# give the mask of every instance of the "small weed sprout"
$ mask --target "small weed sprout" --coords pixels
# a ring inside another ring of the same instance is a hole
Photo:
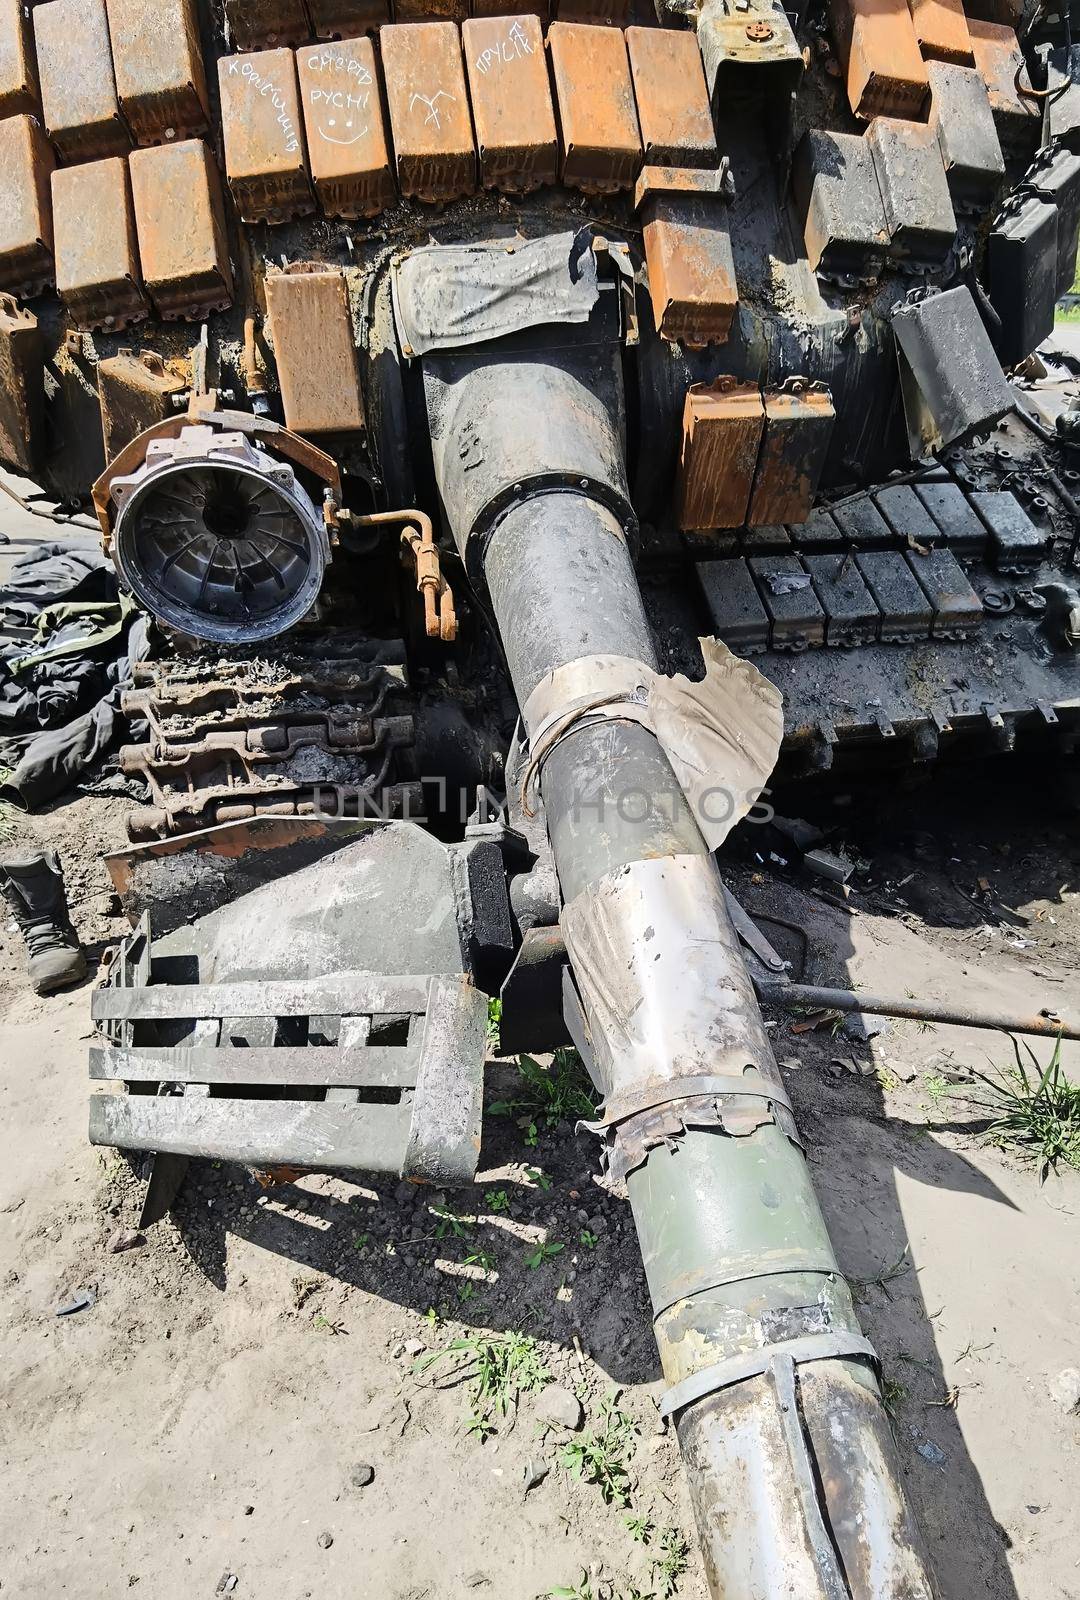
[[[580,1440],[574,1440],[561,1447],[557,1460],[562,1469],[587,1482],[598,1485],[604,1502],[626,1508],[630,1503],[630,1483],[629,1460],[637,1430],[634,1419],[618,1407],[616,1398],[613,1394],[602,1402],[598,1429],[587,1432]]]
[[[964,1097],[968,1103],[993,1116],[986,1134],[999,1148],[1010,1144],[1039,1164],[1041,1181],[1062,1162],[1080,1170],[1080,1084],[1071,1083],[1061,1064],[1061,1037],[1057,1038],[1051,1057],[1044,1070],[1027,1040],[1022,1042],[1028,1061],[1021,1053],[1021,1042],[1011,1036],[1015,1066],[999,1070],[997,1079],[977,1071],[973,1074],[986,1088],[982,1095]]]
[[[466,1431],[484,1441],[516,1407],[521,1394],[538,1390],[552,1378],[537,1342],[529,1336],[511,1332],[502,1335],[474,1336],[455,1339],[442,1350],[428,1353],[418,1358],[413,1367],[413,1372],[420,1375],[442,1360],[449,1359],[453,1364],[453,1382],[467,1382],[471,1411]]]

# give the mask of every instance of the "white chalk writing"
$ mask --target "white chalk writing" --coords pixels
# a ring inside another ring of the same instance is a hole
[[[428,113],[424,120],[425,125],[430,124],[437,129],[441,128],[440,114],[437,103],[442,99],[454,101],[456,97],[440,89],[433,96],[428,97],[418,93],[413,94],[409,103],[410,112],[418,102],[428,108]]]
[[[246,59],[233,57],[229,63],[229,75],[242,77],[250,83],[254,92],[262,97],[270,99],[276,115],[276,120],[284,136],[286,154],[299,153],[301,147],[297,128],[289,112],[284,95],[271,79],[265,78]]]
[[[534,46],[527,36],[521,23],[516,20],[509,29],[506,38],[484,49],[476,59],[475,64],[481,74],[486,75],[492,67],[509,63],[535,53]]]

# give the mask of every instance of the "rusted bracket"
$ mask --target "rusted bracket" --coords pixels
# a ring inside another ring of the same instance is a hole
[[[110,515],[111,487],[114,480],[135,472],[145,459],[149,444],[156,439],[177,439],[184,428],[196,423],[208,424],[225,431],[239,433],[272,447],[277,453],[322,481],[330,491],[331,504],[336,506],[340,499],[341,483],[338,466],[332,457],[314,445],[272,420],[241,412],[206,409],[207,396],[195,395],[189,411],[166,418],[140,433],[123,448],[93,485],[92,500],[101,527],[106,552],[111,544],[112,520]]]

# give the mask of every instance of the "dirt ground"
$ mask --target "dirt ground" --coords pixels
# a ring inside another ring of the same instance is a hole
[[[136,1226],[143,1184],[124,1160],[86,1144],[88,986],[44,1001],[29,993],[11,928],[0,931],[0,1102],[4,1140],[0,1179],[0,1588],[5,1595],[113,1596],[130,1589],[164,1600],[232,1593],[274,1600],[532,1600],[591,1574],[595,1595],[664,1594],[663,1555],[691,1547],[674,1593],[692,1600],[707,1596],[675,1443],[656,1420],[661,1384],[629,1208],[605,1187],[590,1140],[542,1125],[532,1146],[512,1119],[490,1116],[477,1188],[442,1197],[315,1176],[264,1193],[244,1170],[208,1164],[190,1178],[173,1215],[130,1251],[108,1253],[110,1238]],[[1059,1375],[1080,1365],[1080,1173],[1049,1176],[986,1142],[964,1070],[1009,1058],[1004,1036],[894,1021],[868,1044],[827,1029],[793,1034],[791,1017],[774,1017],[773,1030],[841,1265],[857,1283],[864,1326],[880,1351],[905,1478],[932,1553],[943,1600],[1074,1600],[1080,1593],[1076,1513],[1080,1428]],[[956,785],[825,805],[823,819],[859,864],[847,910],[822,901],[744,832],[729,867],[732,887],[762,927],[809,980],[1029,1007],[1075,1004],[1080,927],[1080,847],[1054,786]],[[468,1431],[470,1400],[449,1356],[425,1368],[423,1357],[459,1339],[510,1330],[535,1336],[552,1379],[583,1401],[586,1431],[600,1429],[607,1396],[631,1419],[627,1509],[561,1465],[562,1447],[583,1435],[542,1423],[532,1394],[483,1443]],[[82,798],[24,824],[24,835],[57,842],[67,863],[77,922],[95,958],[123,929],[110,912],[99,851],[122,840],[123,801]],[[516,1074],[506,1063],[491,1069],[489,1098],[506,1097]],[[646,1517],[655,1529],[647,1545],[633,1538],[627,1516]],[[65,1317],[56,1308],[84,1290],[94,1304]],[[564,1247],[530,1265],[541,1242]]]

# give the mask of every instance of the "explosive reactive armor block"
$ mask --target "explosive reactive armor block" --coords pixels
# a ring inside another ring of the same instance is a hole
[[[0,0],[0,118],[20,113],[40,114],[40,100],[36,65],[29,14],[22,0]]]
[[[268,314],[286,426],[301,434],[358,431],[364,426],[355,340],[344,273],[337,270],[268,273],[265,282]]]
[[[811,578],[814,592],[825,613],[825,644],[834,647],[869,643],[877,637],[880,624],[880,613],[851,554],[808,554],[803,557],[803,563]]]
[[[831,512],[823,508],[817,508],[803,521],[792,525],[789,531],[791,545],[801,553],[825,553],[843,551],[845,544],[844,537],[838,524]]]
[[[1024,69],[1023,56],[1013,27],[969,17],[968,24],[976,66],[986,85],[991,107],[1002,148],[1007,153],[1032,153],[1039,132],[1040,114],[1036,103],[1022,97],[1016,86],[1018,76]]]
[[[927,73],[906,0],[830,0],[829,8],[833,34],[845,76],[849,102],[855,115],[867,120],[878,115],[894,117],[919,117],[930,91]]]
[[[549,73],[541,24],[536,16],[474,18],[463,23],[462,36],[473,114],[482,186],[521,194],[557,179],[558,143]]]
[[[916,495],[931,516],[938,531],[938,542],[957,554],[969,556],[982,556],[987,544],[987,529],[959,486],[951,482],[927,482],[914,485]]]
[[[209,98],[199,34],[199,23],[195,0],[106,0],[117,93],[122,113],[138,144],[169,142],[203,133],[210,125]]]
[[[38,122],[24,113],[0,121],[0,172],[4,176],[0,185],[0,287],[16,292],[35,293],[53,278],[53,234],[50,177],[56,161]]]
[[[396,162],[398,185],[402,194],[430,202],[447,201],[473,193],[476,187],[476,159],[471,118],[458,29],[451,21],[393,25],[380,31],[380,44]]]
[[[735,653],[747,655],[759,653],[768,647],[770,623],[746,559],[737,558],[726,560],[710,560],[697,563],[695,569],[710,615],[715,635]]]
[[[0,461],[24,473],[33,473],[41,452],[44,418],[44,360],[43,343],[36,317],[7,294],[0,294]]]
[[[548,35],[563,149],[562,180],[589,193],[612,192],[632,186],[641,163],[641,139],[624,35],[619,30],[574,23],[553,22]]]
[[[308,175],[298,93],[294,52],[283,48],[253,54],[219,58],[218,67],[225,164],[229,186],[243,222],[283,222],[315,209]]]
[[[664,338],[693,348],[727,340],[737,307],[738,295],[733,252],[724,219],[721,174],[717,171],[645,167],[635,189],[635,203],[643,224],[643,236],[655,327]]]
[[[254,49],[264,45],[278,45],[298,44],[308,36],[308,21],[303,0],[225,0],[225,13],[236,45],[242,50]]]
[[[684,404],[683,435],[676,490],[680,528],[685,531],[740,527],[745,521],[765,422],[765,408],[757,385],[739,384],[734,378],[720,378],[713,386],[691,385]]]
[[[747,518],[749,524],[800,524],[808,519],[822,472],[835,418],[831,395],[822,386],[812,387],[791,379],[784,390],[764,393],[765,431],[757,465]]]
[[[909,260],[918,265],[938,265],[945,259],[956,235],[956,221],[935,132],[925,125],[883,116],[873,119],[867,134],[879,183],[889,240],[889,255],[899,261]]]
[[[1058,208],[1054,202],[1030,189],[1015,190],[1002,206],[987,240],[987,284],[990,301],[1002,324],[996,341],[1000,357],[1006,366],[1016,365],[1053,332],[1058,291]]]
[[[773,649],[798,651],[825,643],[825,614],[814,592],[812,581],[799,556],[793,555],[753,558],[748,563],[771,623],[770,643]]]
[[[716,141],[701,55],[694,32],[659,28],[629,27],[625,34],[646,166],[702,168],[715,167],[718,159]]]
[[[780,0],[742,0],[738,8],[726,0],[702,0],[695,23],[711,106],[719,117],[727,112],[732,101],[780,100],[797,91],[805,66],[790,21]]]
[[[56,288],[76,326],[88,329],[120,329],[145,316],[149,308],[142,287],[127,161],[122,157],[111,157],[53,171],[52,186]]]
[[[129,166],[143,279],[157,313],[165,320],[198,320],[213,310],[226,308],[231,302],[232,282],[224,224],[220,175],[208,146],[201,139],[133,151]]]
[[[910,552],[905,556],[933,608],[932,635],[939,638],[962,638],[981,622],[983,613],[982,603],[951,551],[943,547],[932,550],[926,555]]]
[[[318,200],[327,215],[351,218],[374,216],[396,198],[372,41],[367,37],[305,46],[295,53],[311,175]]]
[[[803,220],[805,245],[810,266],[821,276],[848,285],[872,282],[882,270],[888,237],[882,200],[869,143],[861,136],[817,129],[808,131],[798,147],[793,168],[793,186],[796,202]]]
[[[923,545],[932,544],[936,539],[937,527],[932,516],[912,486],[908,484],[886,486],[873,495],[875,505],[894,533],[895,540],[904,546],[910,538]]]
[[[880,637],[884,640],[910,641],[927,637],[933,618],[933,609],[901,551],[864,551],[856,554],[855,561],[881,613]]]
[[[970,494],[971,503],[989,529],[989,556],[997,571],[1009,573],[1025,573],[1038,566],[1047,551],[1048,536],[1034,524],[1015,496],[1010,491],[980,491]]]
[[[1004,180],[1004,162],[987,90],[981,76],[975,69],[942,62],[931,62],[928,68],[931,90],[930,125],[936,132],[950,195],[956,212],[980,214],[990,207]]]
[[[188,379],[170,372],[156,352],[121,350],[116,356],[101,360],[97,366],[98,388],[106,462],[111,462],[123,447],[147,428],[175,414],[174,400],[188,388]]]
[[[1044,198],[1052,201],[1058,209],[1056,283],[1056,293],[1058,297],[1067,292],[1073,282],[1077,252],[1077,238],[1080,227],[1080,156],[1063,147],[1040,151],[1025,174],[1025,182]]]
[[[927,59],[967,66],[974,66],[973,50],[962,0],[910,0],[914,30],[923,56]]]
[[[126,153],[132,143],[120,113],[114,75],[109,31],[104,0],[50,0],[34,8],[34,24],[43,113],[47,132],[62,158],[70,162]]]

